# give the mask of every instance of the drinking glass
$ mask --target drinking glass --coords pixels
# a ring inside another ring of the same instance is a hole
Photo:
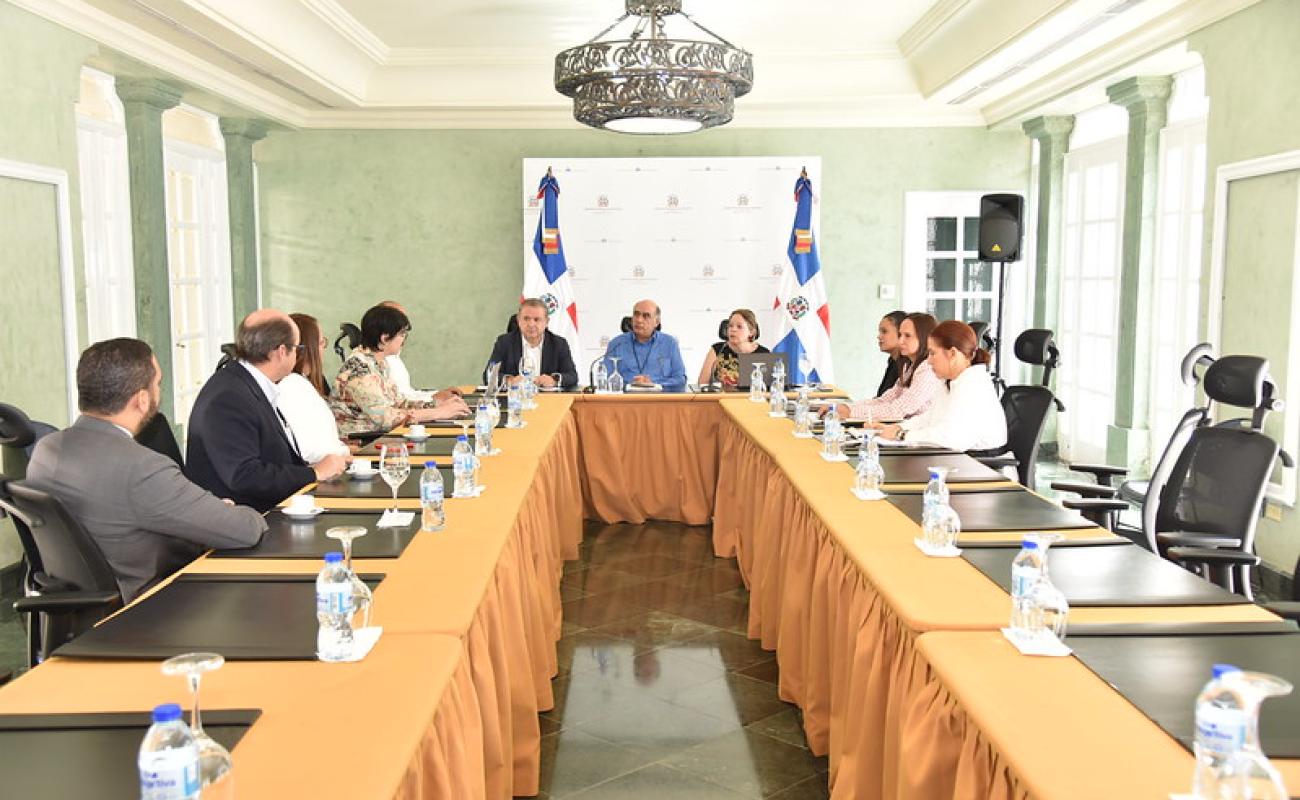
[[[884,480],[884,472],[878,460],[870,458],[864,451],[860,456],[855,477],[855,487],[858,493],[873,495],[881,491]]]
[[[1281,678],[1265,673],[1244,671],[1231,674],[1233,686],[1239,692],[1242,702],[1242,712],[1246,720],[1245,740],[1240,750],[1225,766],[1220,783],[1221,797],[1231,800],[1287,800],[1289,796],[1281,777],[1262,750],[1259,737],[1259,719],[1260,707],[1265,698],[1288,695],[1294,689],[1291,683]]]
[[[763,365],[760,363],[754,363],[750,379],[750,392],[749,399],[753,402],[763,402],[765,398],[766,390],[764,383],[764,376]]]
[[[943,506],[933,510],[930,524],[924,527],[924,532],[929,546],[936,550],[947,550],[954,547],[961,529],[960,517],[950,506]]]
[[[1051,632],[1058,639],[1063,641],[1066,635],[1069,611],[1068,603],[1064,593],[1050,580],[1049,553],[1051,545],[1064,539],[1064,535],[1057,533],[1028,533],[1024,538],[1036,541],[1043,562],[1040,576],[1031,592],[1036,618],[1032,621],[1035,633]]]
[[[397,497],[398,489],[406,480],[410,473],[410,465],[405,444],[387,444],[382,446],[380,458],[380,476],[389,486],[392,492],[393,510],[397,511]]]
[[[363,612],[363,627],[369,627],[373,602],[373,592],[356,574],[352,566],[352,548],[353,540],[367,534],[367,528],[359,526],[340,526],[329,528],[326,532],[326,537],[338,540],[342,543],[344,554],[345,564],[350,574],[353,590],[354,608]]]
[[[500,422],[501,411],[500,406],[495,393],[488,398],[486,406],[493,430]]]
[[[879,444],[877,438],[878,433],[875,429],[869,428],[864,428],[862,432],[862,442],[860,454],[869,458],[879,464],[880,454]]]
[[[625,381],[618,369],[619,357],[610,356],[609,359],[613,364],[612,369],[609,374],[608,381],[608,389],[610,393],[619,394],[623,392],[625,387]]]
[[[596,362],[592,369],[593,390],[599,394],[608,393],[609,389],[608,378],[608,369],[605,363],[605,359],[603,358]]]
[[[519,374],[523,379],[522,393],[523,407],[527,410],[536,409],[536,404],[535,400],[536,390],[535,376],[538,366],[526,355],[520,358],[519,367]]]
[[[204,797],[214,796],[217,790],[223,795],[233,797],[233,761],[229,752],[224,746],[206,734],[202,727],[199,698],[200,681],[203,673],[219,669],[224,663],[224,656],[214,653],[189,653],[173,657],[161,663],[162,674],[170,676],[183,676],[187,678],[192,700],[191,728],[198,751],[200,782],[203,787],[213,786],[219,788],[211,795],[204,790]]]

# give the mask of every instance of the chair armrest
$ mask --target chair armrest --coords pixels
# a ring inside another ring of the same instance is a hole
[[[1082,472],[1093,475],[1099,484],[1110,485],[1112,477],[1128,475],[1128,469],[1111,465],[1070,463],[1066,465],[1071,471]]]
[[[1156,537],[1157,543],[1160,548],[1185,547],[1205,549],[1235,549],[1241,547],[1241,539],[1207,534],[1198,534],[1183,532],[1157,532]]]
[[[1169,547],[1167,552],[1170,559],[1186,563],[1226,566],[1244,565],[1249,566],[1258,566],[1261,561],[1260,557],[1255,554],[1232,550],[1224,550],[1184,546]]]
[[[1115,499],[1119,492],[1118,488],[1095,483],[1072,481],[1055,481],[1050,484],[1051,488],[1055,490],[1075,493],[1087,498],[1094,498]]]
[[[1125,502],[1107,499],[1094,498],[1090,499],[1062,500],[1060,505],[1068,509],[1084,512],[1122,512],[1131,507]]]
[[[1014,468],[1019,466],[1019,460],[1013,456],[993,456],[989,457],[975,457],[979,462],[993,469],[998,469],[1010,467]]]
[[[121,595],[118,591],[101,590],[97,591],[73,591],[23,597],[14,602],[13,609],[19,613],[65,612],[96,608],[112,609],[122,604]]]
[[[1300,621],[1300,602],[1288,601],[1283,602],[1275,602],[1262,604],[1263,608],[1285,619],[1296,621]]]

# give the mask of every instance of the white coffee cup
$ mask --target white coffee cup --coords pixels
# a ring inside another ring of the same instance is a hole
[[[314,512],[316,508],[316,502],[314,496],[310,494],[300,494],[290,497],[286,512],[293,514],[309,514]]]
[[[409,425],[408,429],[409,435],[416,438],[422,438],[428,435],[425,426],[419,423]]]
[[[362,475],[368,475],[374,471],[374,467],[370,458],[355,457],[351,463],[350,467],[350,471],[355,474]]]

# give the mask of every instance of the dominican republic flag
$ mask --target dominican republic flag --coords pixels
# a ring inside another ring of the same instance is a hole
[[[549,330],[566,339],[575,355],[581,354],[578,332],[578,318],[559,229],[558,216],[559,184],[549,170],[540,182],[537,195],[542,204],[533,248],[537,261],[525,269],[523,298],[536,297],[545,304],[550,315]]]
[[[830,339],[830,314],[812,223],[813,189],[805,171],[795,184],[796,213],[787,253],[792,269],[783,270],[780,289],[773,306],[777,319],[778,339],[774,351],[788,354],[791,370],[790,380],[795,384],[809,382],[829,382],[833,380],[833,372]]]

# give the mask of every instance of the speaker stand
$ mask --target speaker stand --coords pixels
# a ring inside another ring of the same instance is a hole
[[[986,264],[997,263],[999,274],[994,340],[992,381],[996,391],[1001,394],[1006,385],[1001,376],[1002,358],[1003,324],[1007,262],[985,262]]]

